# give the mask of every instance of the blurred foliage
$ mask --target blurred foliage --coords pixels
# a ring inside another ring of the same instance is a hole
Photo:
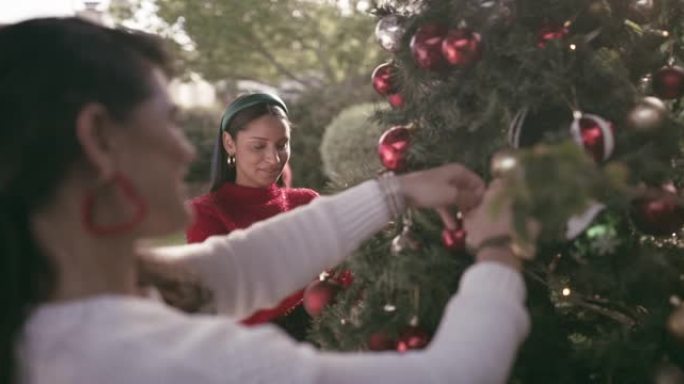
[[[373,118],[376,111],[381,107],[377,104],[367,103],[350,107],[344,110],[326,127],[321,144],[321,153],[324,171],[329,178],[344,186],[353,185],[361,181],[374,177],[382,167],[378,158],[376,147],[378,139],[384,130],[378,124]]]
[[[190,39],[176,38],[182,46],[178,47],[185,69],[201,73],[208,81],[233,80],[252,80],[277,86],[284,81],[291,81],[304,88],[343,83],[349,79],[360,75],[365,77],[368,69],[377,59],[379,51],[373,42],[373,22],[370,14],[358,10],[356,6],[342,7],[339,1],[290,0],[268,1],[221,0],[197,1],[179,0],[155,0],[156,13],[168,26],[159,32],[171,37],[185,35]],[[121,19],[130,19],[149,2],[141,0],[132,0],[124,4],[118,4],[114,11]]]
[[[187,176],[186,181],[192,184],[203,186],[209,179],[212,153],[217,138],[218,124],[220,117],[220,112],[203,109],[192,109],[181,111],[178,124],[196,148],[196,159],[191,165]]]

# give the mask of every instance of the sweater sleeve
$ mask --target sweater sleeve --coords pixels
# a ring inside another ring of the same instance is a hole
[[[529,331],[529,318],[524,306],[525,288],[519,272],[492,262],[483,262],[469,268],[463,276],[459,290],[447,306],[440,327],[427,349],[400,354],[395,352],[363,353],[322,353],[305,344],[297,344],[270,325],[247,329],[224,317],[190,317],[148,304],[136,305],[135,319],[127,317],[130,312],[114,306],[110,311],[98,307],[87,316],[73,316],[84,313],[68,307],[61,312],[62,319],[73,325],[76,318],[79,325],[65,328],[77,334],[64,338],[64,324],[53,317],[45,317],[31,326],[53,335],[59,348],[69,352],[55,355],[54,348],[26,348],[27,367],[46,378],[45,382],[53,382],[55,375],[70,372],[81,377],[62,381],[78,384],[96,382],[104,384],[130,382],[179,384],[188,382],[217,383],[344,384],[382,383],[405,384],[425,383],[478,384],[505,383],[519,347]],[[44,334],[28,332],[34,343],[45,344],[47,339]]]
[[[336,195],[317,198],[309,205],[255,224],[246,230],[237,230],[226,236],[211,237],[203,243],[157,249],[154,254],[196,274],[213,291],[219,312],[238,317],[249,315],[255,310],[274,306],[284,297],[304,286],[322,271],[339,263],[364,240],[384,226],[390,218],[389,211],[383,195],[376,181],[369,181]]]

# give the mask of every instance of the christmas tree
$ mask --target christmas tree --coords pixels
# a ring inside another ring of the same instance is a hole
[[[611,383],[683,382],[684,340],[684,255],[680,236],[684,220],[684,205],[678,190],[682,187],[681,134],[684,127],[684,62],[684,3],[680,0],[396,0],[375,3],[377,41],[387,52],[387,61],[373,70],[370,84],[393,107],[377,112],[377,121],[388,130],[379,138],[378,152],[385,171],[404,172],[455,161],[467,165],[488,180],[501,176],[508,186],[502,199],[512,199],[519,236],[526,237],[522,223],[532,217],[543,225],[535,257],[524,269],[533,328],[512,372],[511,383]],[[341,268],[324,275],[309,288],[304,302],[318,316],[310,338],[325,350],[395,350],[400,353],[425,347],[439,323],[445,303],[456,290],[461,272],[474,261],[465,246],[466,234],[454,212],[456,227],[434,212],[411,210],[370,241]]]

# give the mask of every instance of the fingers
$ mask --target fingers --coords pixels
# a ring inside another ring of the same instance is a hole
[[[447,208],[441,207],[440,208],[436,208],[436,211],[440,217],[445,227],[450,230],[453,230],[458,228],[458,224],[456,220]]]
[[[455,198],[455,202],[464,213],[479,205],[486,190],[486,186],[482,178],[474,172],[467,168],[458,164],[454,164],[452,182],[457,189],[458,192]]]
[[[458,164],[456,170],[457,176],[454,181],[459,188],[475,191],[480,190],[484,191],[486,185],[483,179],[477,174],[471,170]]]
[[[400,176],[399,181],[401,190],[409,205],[426,208],[448,207],[456,205],[465,212],[479,205],[485,190],[485,184],[478,175],[460,164],[449,164],[437,168],[408,174]]]

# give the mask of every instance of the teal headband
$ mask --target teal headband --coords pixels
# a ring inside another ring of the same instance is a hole
[[[224,112],[221,121],[220,128],[222,132],[225,132],[233,119],[238,113],[250,107],[261,104],[274,105],[282,108],[287,115],[288,111],[287,108],[283,100],[275,94],[265,93],[253,93],[238,98],[229,105]]]

